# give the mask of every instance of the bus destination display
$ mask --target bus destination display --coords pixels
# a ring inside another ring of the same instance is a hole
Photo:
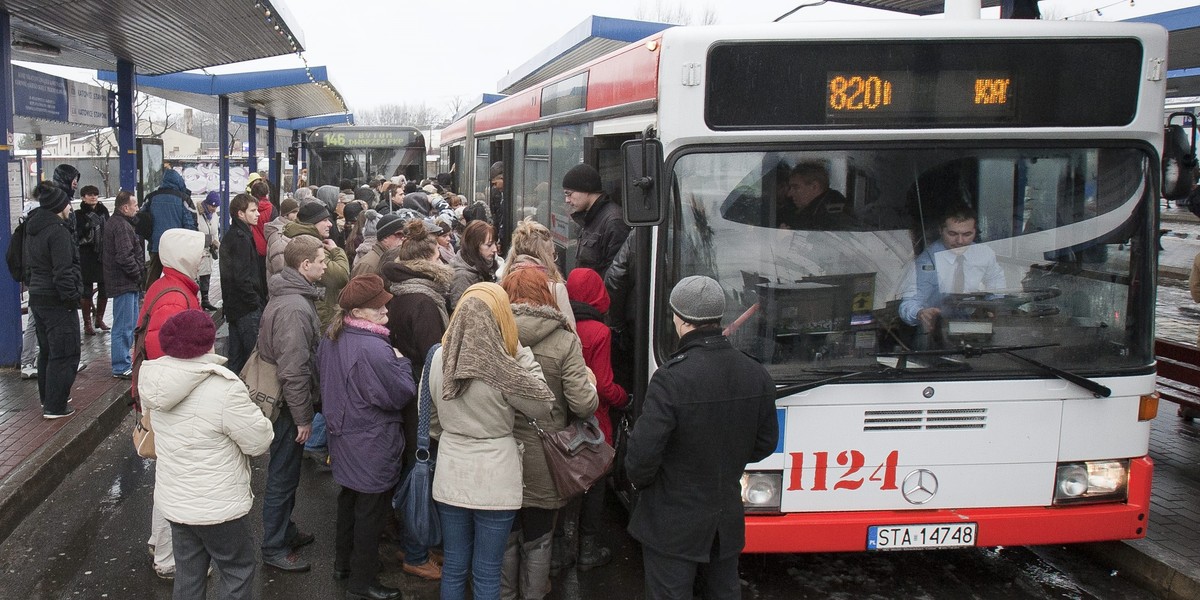
[[[947,71],[928,73],[915,73],[907,71],[854,72],[853,71],[829,72],[826,77],[827,98],[825,115],[830,123],[855,122],[872,119],[927,118],[936,115],[945,118],[969,118],[973,116],[982,116],[992,119],[1011,118],[1014,114],[1013,78],[1006,72]]]
[[[709,49],[705,83],[705,122],[714,130],[745,129],[1036,127],[1122,126],[1134,119],[1143,65],[1143,49],[1139,40],[1124,38],[1050,39],[1007,39],[902,41],[878,40],[848,42],[839,40],[736,41],[717,44]]]

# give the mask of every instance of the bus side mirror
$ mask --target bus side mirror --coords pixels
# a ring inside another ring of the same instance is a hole
[[[1169,118],[1164,133],[1164,145],[1162,155],[1162,197],[1169,200],[1179,200],[1188,197],[1196,181],[1196,118],[1188,113],[1173,113]],[[1172,123],[1177,117],[1181,117],[1181,121],[1190,127],[1190,137],[1185,125]]]
[[[628,141],[622,143],[623,171],[622,190],[624,199],[623,212],[625,221],[632,226],[658,225],[663,221],[664,215],[662,204],[664,183],[662,177],[663,149],[660,140],[643,138]]]

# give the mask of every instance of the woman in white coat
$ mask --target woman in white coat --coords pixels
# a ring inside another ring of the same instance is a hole
[[[220,195],[216,192],[209,192],[202,204],[202,208],[197,219],[198,230],[205,235],[206,250],[200,264],[199,275],[197,282],[200,288],[202,308],[207,311],[215,311],[216,307],[211,304],[210,285],[214,262],[220,245],[219,219],[216,212],[220,205]]]
[[[160,328],[159,337],[165,356],[142,363],[138,385],[141,401],[149,412],[157,456],[154,503],[171,525],[176,566],[173,600],[205,599],[210,561],[216,563],[225,589],[220,598],[249,600],[253,595],[257,559],[255,538],[247,515],[253,503],[249,458],[267,452],[273,439],[273,425],[250,399],[247,388],[237,375],[222,366],[226,359],[212,352],[216,332],[211,318],[200,310],[188,309],[173,316]]]

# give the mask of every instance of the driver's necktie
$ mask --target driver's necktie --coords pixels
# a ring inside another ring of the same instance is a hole
[[[952,283],[952,293],[963,293],[965,290],[965,254],[957,254],[955,258],[955,265]]]

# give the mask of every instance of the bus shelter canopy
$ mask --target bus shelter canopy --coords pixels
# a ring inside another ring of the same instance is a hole
[[[141,75],[136,77],[136,88],[140,91],[203,111],[216,114],[219,109],[219,95],[228,97],[232,107],[237,106],[241,112],[253,108],[262,116],[272,116],[278,119],[289,119],[348,112],[348,106],[329,78],[326,67],[315,66],[308,68],[299,68],[224,74],[177,73],[157,76]],[[97,78],[101,81],[116,82],[116,73],[112,71],[97,71]]]
[[[132,63],[137,73],[148,74],[172,73],[299,52],[303,49],[303,37],[291,16],[272,0],[208,0],[204,3],[136,0],[0,0],[0,7],[11,15],[12,39],[12,59],[16,60],[90,69],[112,69],[120,58]]]

